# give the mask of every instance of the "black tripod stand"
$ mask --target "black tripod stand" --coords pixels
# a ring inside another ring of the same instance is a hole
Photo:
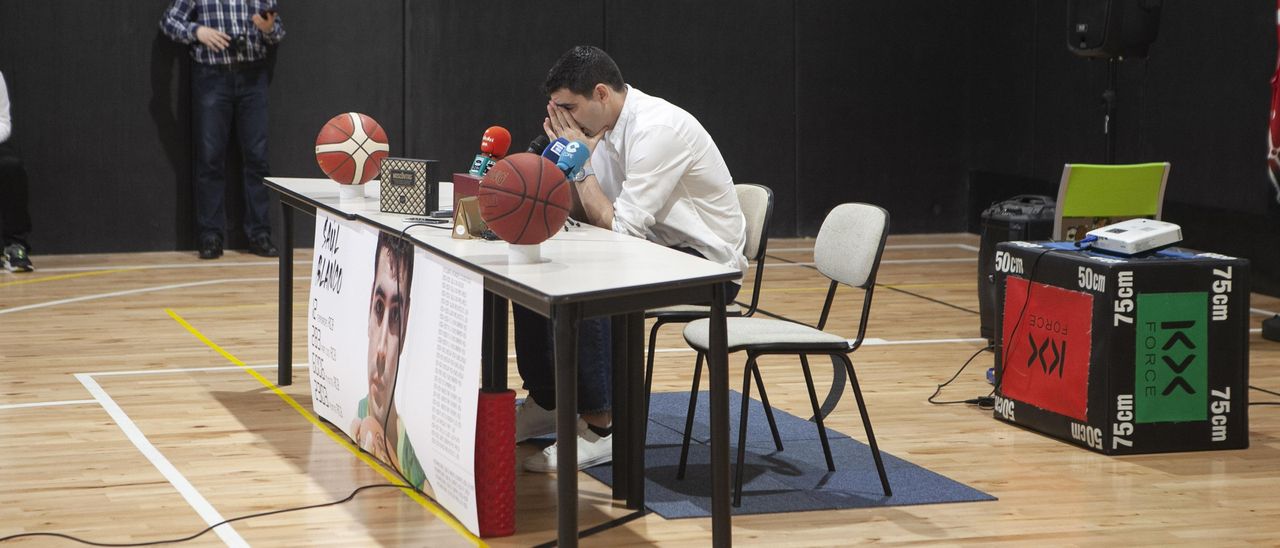
[[[1107,88],[1102,95],[1105,108],[1104,119],[1104,130],[1106,146],[1106,164],[1116,164],[1117,101],[1117,83],[1118,65],[1122,58],[1115,56],[1107,58],[1108,68],[1108,81]]]

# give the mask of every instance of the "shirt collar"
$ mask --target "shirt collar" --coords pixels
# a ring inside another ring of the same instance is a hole
[[[624,99],[624,103],[617,121],[614,126],[607,131],[604,136],[615,150],[620,150],[623,140],[623,136],[629,123],[634,119],[640,97],[643,93],[627,84],[626,89],[627,92]]]

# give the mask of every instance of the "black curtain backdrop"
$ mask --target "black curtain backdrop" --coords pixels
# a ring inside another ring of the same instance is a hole
[[[629,83],[691,111],[715,137],[737,181],[769,185],[777,196],[773,236],[813,236],[829,208],[844,201],[872,202],[890,210],[895,234],[971,230],[974,215],[1002,193],[1055,187],[1063,164],[1104,161],[1101,94],[1106,86],[1106,62],[1075,57],[1066,48],[1066,3],[1059,0],[907,0],[569,1],[550,9],[534,3],[508,1],[491,3],[331,0],[282,6],[288,37],[274,55],[271,97],[271,171],[280,176],[321,177],[313,158],[313,137],[326,119],[345,110],[369,113],[388,130],[394,155],[438,159],[446,172],[466,170],[486,126],[504,125],[520,148],[539,133],[545,99],[538,90],[546,70],[572,44],[601,45],[615,57]],[[157,23],[167,0],[0,0],[0,67],[10,84],[16,135],[30,172],[35,254],[192,249],[189,58],[185,49],[160,35]],[[1264,158],[1269,86],[1276,53],[1274,5],[1268,0],[1234,2],[1165,2],[1158,38],[1147,60],[1124,60],[1119,69],[1118,162],[1171,161],[1165,218],[1183,224],[1187,245],[1253,259],[1256,290],[1280,292],[1280,214],[1267,184]],[[233,154],[228,208],[233,246],[241,245],[238,156]],[[299,244],[309,246],[312,225],[306,219],[298,225]]]

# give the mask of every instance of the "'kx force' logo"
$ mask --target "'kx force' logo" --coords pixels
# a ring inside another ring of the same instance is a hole
[[[1025,367],[1031,368],[1038,362],[1043,373],[1050,376],[1056,371],[1059,378],[1065,373],[1067,340],[1058,341],[1046,336],[1038,345],[1032,333],[1027,334],[1031,352]]]

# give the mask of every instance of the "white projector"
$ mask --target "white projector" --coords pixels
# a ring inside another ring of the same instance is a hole
[[[1175,224],[1151,219],[1137,218],[1101,227],[1088,232],[1088,236],[1092,236],[1098,238],[1092,244],[1093,248],[1124,255],[1132,255],[1165,247],[1179,242],[1182,238],[1180,227]]]

